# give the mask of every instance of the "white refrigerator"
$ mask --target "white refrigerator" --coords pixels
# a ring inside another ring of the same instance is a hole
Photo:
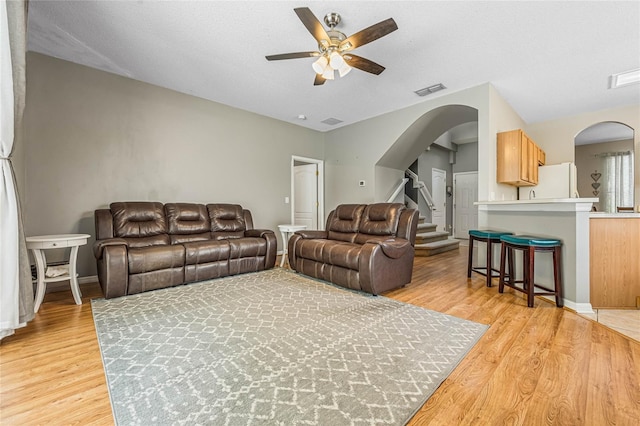
[[[538,170],[538,184],[534,186],[519,187],[519,200],[536,199],[553,199],[578,198],[579,196],[577,189],[577,170],[574,163],[568,162],[554,165],[540,166]]]

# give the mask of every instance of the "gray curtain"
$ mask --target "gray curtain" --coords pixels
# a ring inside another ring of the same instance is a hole
[[[11,162],[11,155],[16,145],[22,142],[22,122],[26,93],[26,64],[27,14],[28,2],[24,0],[2,1],[2,7],[6,7],[8,38],[10,50],[14,105],[13,112],[14,125],[13,132],[13,140],[9,152],[2,152],[2,161],[8,166],[9,172],[13,178],[13,186],[7,193],[15,193],[15,203],[12,208],[16,208],[17,212],[1,212],[2,218],[10,216],[17,216],[16,224],[17,228],[17,246],[14,244],[2,250],[17,250],[17,270],[14,275],[17,282],[1,282],[2,290],[0,294],[4,295],[17,293],[17,297],[10,300],[0,300],[3,310],[11,303],[10,310],[13,314],[14,320],[7,326],[6,319],[3,314],[2,322],[3,326],[0,330],[0,338],[12,334],[15,328],[23,326],[34,317],[34,299],[29,260],[27,252],[23,226],[22,215],[20,207],[18,189],[15,185],[16,180]],[[14,257],[13,253],[3,253],[0,256],[7,256]],[[12,291],[6,292],[4,288],[8,288]],[[6,55],[6,51],[2,51],[1,55]]]

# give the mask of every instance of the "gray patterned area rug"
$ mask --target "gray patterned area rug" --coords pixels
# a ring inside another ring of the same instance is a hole
[[[406,423],[432,394],[485,332],[487,326],[385,298],[354,292],[277,268],[268,271],[241,275],[108,300],[92,300],[92,307],[116,424],[122,425],[197,424],[226,425],[400,425]]]

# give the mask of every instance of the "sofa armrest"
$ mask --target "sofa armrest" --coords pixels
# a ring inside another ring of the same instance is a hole
[[[266,248],[265,263],[265,269],[269,269],[275,266],[275,262],[277,253],[277,239],[275,234],[273,231],[265,229],[251,229],[244,232],[246,237],[262,238],[266,240],[267,250]]]
[[[301,231],[296,231],[295,234],[300,236],[304,239],[327,239],[328,237],[328,233],[327,231],[315,230],[299,230]]]
[[[99,282],[106,299],[123,296],[128,294],[128,278],[129,274],[128,270],[127,247],[125,244],[114,244],[112,245],[103,245],[101,257],[97,259],[97,267]]]
[[[359,258],[359,273],[361,289],[374,295],[380,294],[407,284],[411,281],[413,263],[415,252],[414,248],[408,240],[400,239],[391,239],[380,241],[369,241],[362,246]]]
[[[383,253],[390,258],[397,259],[405,255],[409,250],[412,244],[408,241],[403,239],[387,239],[389,240],[380,241],[370,240],[365,243],[380,245]]]
[[[245,236],[248,237],[253,237],[264,238],[268,234],[273,234],[275,235],[273,231],[265,229],[250,229],[245,231]]]
[[[101,259],[103,255],[104,248],[108,246],[116,246],[121,245],[128,246],[126,240],[122,238],[109,238],[111,239],[97,240],[93,245],[93,249],[94,255],[96,259]]]

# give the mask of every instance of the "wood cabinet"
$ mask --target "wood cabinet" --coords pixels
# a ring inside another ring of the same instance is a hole
[[[606,217],[590,219],[590,301],[593,308],[635,308],[640,297],[640,264],[639,260],[640,246],[640,215],[636,217],[624,217],[618,218]]]
[[[497,138],[497,182],[518,186],[532,186],[538,184],[538,166],[545,164],[546,156],[543,150],[530,138],[520,129],[498,133]]]

